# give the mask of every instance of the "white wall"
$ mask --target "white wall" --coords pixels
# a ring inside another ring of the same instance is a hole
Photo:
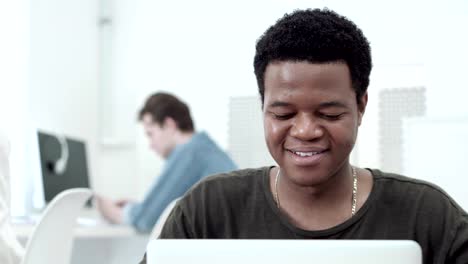
[[[30,1],[30,46],[28,62],[29,66],[29,79],[28,96],[29,120],[33,126],[43,130],[59,133],[85,140],[88,148],[90,172],[92,176],[96,176],[99,167],[98,136],[98,50],[97,4],[94,0],[44,0],[44,1]],[[92,184],[100,185],[99,179],[92,177]]]
[[[136,0],[131,3],[127,1],[115,1],[115,20],[125,21],[125,27],[115,28],[118,35],[115,45],[116,58],[124,57],[115,61],[126,80],[119,89],[132,89],[134,106],[128,105],[127,111],[134,113],[149,93],[160,90],[172,91],[190,103],[197,127],[206,130],[223,146],[227,147],[228,101],[230,96],[256,95],[257,91],[252,64],[255,42],[264,30],[283,14],[297,8],[327,6],[348,17],[360,26],[371,43],[374,65],[371,78],[369,106],[361,129],[357,161],[360,166],[379,167],[378,151],[377,102],[378,91],[385,88],[422,86],[427,87],[428,95],[427,115],[440,115],[468,115],[468,110],[462,106],[468,94],[468,88],[463,74],[468,56],[468,35],[463,33],[468,22],[468,2],[454,0],[441,2],[435,1],[405,1],[401,0],[389,2],[361,1],[266,1],[239,2],[235,1],[152,1]],[[143,159],[152,155],[147,149],[142,134],[137,134],[137,162],[144,164]],[[145,165],[141,165],[138,170],[144,174],[139,190],[156,175]],[[113,78],[123,78],[119,75]]]
[[[29,41],[29,2],[25,0],[12,1],[0,0],[0,130],[7,134],[11,143],[10,161],[12,194],[11,200],[12,204],[19,205],[12,208],[12,214],[18,215],[24,213],[24,207],[25,201],[22,196],[17,194],[22,192],[21,186],[24,186],[24,179],[17,176],[25,174],[25,169],[23,158],[25,155],[25,146],[22,132],[26,125],[24,121],[27,116],[27,91],[28,68],[27,66]]]

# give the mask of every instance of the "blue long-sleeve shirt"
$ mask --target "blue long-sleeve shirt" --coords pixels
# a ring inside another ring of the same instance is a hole
[[[204,132],[200,132],[193,135],[187,143],[176,146],[172,151],[168,157],[159,179],[152,187],[146,195],[142,202],[129,204],[124,209],[124,221],[133,226],[140,232],[150,232],[162,212],[171,201],[181,196],[193,185],[205,176],[218,173],[227,172],[237,169],[237,167],[230,157]]]

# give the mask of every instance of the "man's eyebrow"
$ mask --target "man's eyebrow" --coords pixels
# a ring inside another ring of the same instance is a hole
[[[319,108],[327,108],[334,107],[343,108],[347,108],[347,105],[341,102],[337,101],[330,101],[328,102],[320,103],[319,106]],[[292,105],[291,103],[280,101],[276,101],[272,103],[267,106],[271,108],[280,107],[288,107]]]
[[[286,102],[280,101],[276,101],[272,103],[267,106],[272,108],[276,107],[287,107],[291,106],[291,104]]]
[[[320,103],[319,106],[321,108],[328,108],[335,107],[341,108],[345,108],[349,107],[345,104],[341,102],[337,101],[332,101],[328,102]]]

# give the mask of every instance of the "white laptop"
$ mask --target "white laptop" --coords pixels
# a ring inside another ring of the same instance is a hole
[[[216,264],[220,263],[227,264],[257,264],[261,263],[278,264],[292,263],[297,264],[323,263],[332,264],[418,264],[422,264],[422,255],[420,247],[416,242],[407,240],[232,240],[228,239],[218,240],[182,240],[154,239],[147,246],[147,264]]]

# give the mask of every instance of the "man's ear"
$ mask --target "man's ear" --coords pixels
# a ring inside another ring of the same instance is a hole
[[[361,96],[361,98],[359,98],[358,107],[358,124],[361,125],[363,115],[364,115],[368,100],[368,95],[367,90],[364,95]]]
[[[177,123],[176,122],[173,118],[169,117],[166,117],[163,122],[162,126],[163,128],[178,129]]]

